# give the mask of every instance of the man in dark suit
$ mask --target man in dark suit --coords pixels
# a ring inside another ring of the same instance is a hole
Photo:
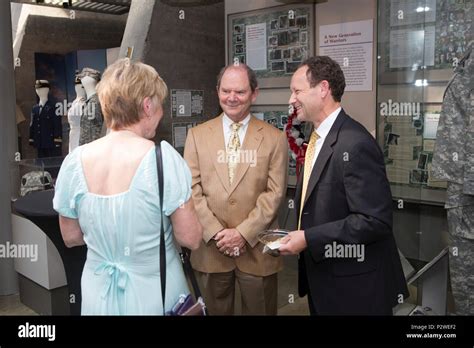
[[[304,172],[298,183],[295,200],[295,206],[298,216],[298,230],[292,232],[283,241],[279,251],[284,255],[299,254],[299,296],[307,295],[311,315],[392,315],[392,308],[409,296],[401,264],[392,231],[392,197],[384,166],[383,154],[375,140],[365,128],[346,114],[340,105],[345,86],[345,78],[340,66],[328,56],[309,57],[292,76],[290,104],[296,109],[298,120],[314,123],[314,127],[306,153]]]

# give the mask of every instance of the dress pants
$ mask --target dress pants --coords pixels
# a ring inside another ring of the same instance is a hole
[[[393,314],[393,309],[388,306],[388,305],[384,308],[373,308],[371,311],[367,310],[367,312],[363,313],[338,312],[326,313],[322,314],[317,311],[315,307],[313,302],[314,298],[312,297],[310,292],[308,291],[307,297],[309,310],[310,312],[310,316],[329,315],[361,315],[366,316],[370,315],[387,316],[392,316]]]
[[[234,315],[234,302],[236,281],[238,282],[241,294],[242,312],[243,315],[277,315],[277,292],[278,284],[277,273],[264,277],[256,276],[245,273],[236,269],[230,272],[218,273],[204,273],[195,271],[206,305],[210,315]]]

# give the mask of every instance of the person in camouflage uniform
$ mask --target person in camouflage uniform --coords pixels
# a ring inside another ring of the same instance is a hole
[[[455,70],[455,74],[449,83],[444,95],[442,111],[440,117],[432,164],[432,176],[448,182],[445,208],[447,209],[450,251],[449,259],[450,267],[451,285],[455,301],[457,315],[474,315],[474,77],[474,67],[472,50],[474,41],[471,41],[464,56],[459,63]]]
[[[99,71],[89,68],[84,68],[79,75],[79,78],[86,89],[87,95],[86,105],[84,107],[84,111],[81,117],[81,128],[80,132],[79,145],[84,145],[100,138],[102,133],[102,129],[104,121],[98,96],[95,92],[95,86],[100,80],[101,75]],[[84,77],[91,77],[95,82],[91,85],[84,81]],[[88,88],[89,84],[91,87]]]

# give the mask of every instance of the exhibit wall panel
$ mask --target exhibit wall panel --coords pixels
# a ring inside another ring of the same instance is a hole
[[[370,62],[372,67],[372,91],[356,91],[352,92],[346,91],[343,96],[342,105],[349,115],[361,123],[375,136],[376,124],[376,68],[377,18],[377,0],[358,0],[354,1],[338,0],[328,0],[327,3],[316,4],[316,53],[319,54],[319,30],[321,26],[326,25],[367,20],[373,19],[373,23],[372,62]]]
[[[376,0],[359,0],[355,1],[335,0],[328,0],[326,3],[315,4],[315,22],[313,26],[313,32],[316,55],[318,52],[319,40],[318,38],[320,25],[326,25],[365,20],[373,20],[373,38],[372,61],[368,63],[372,66],[372,91],[353,92],[346,91],[344,95],[342,104],[349,114],[361,123],[375,136],[376,122],[376,112],[375,108],[376,102],[376,44],[377,40],[376,33],[376,17],[377,5]],[[258,10],[285,5],[284,3],[273,0],[241,0],[239,1],[225,0],[226,26],[226,31],[229,26],[227,22],[230,15],[245,12]],[[290,95],[289,86],[282,88],[261,88],[259,97],[257,98],[256,105],[287,105]],[[226,36],[226,61],[229,62],[229,47],[228,42],[229,34],[227,31]]]

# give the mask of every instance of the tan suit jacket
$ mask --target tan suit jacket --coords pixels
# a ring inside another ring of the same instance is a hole
[[[235,177],[231,187],[229,183],[228,168],[225,158],[225,146],[222,115],[193,128],[188,133],[184,153],[184,157],[190,167],[192,175],[192,194],[199,219],[204,228],[203,241],[198,250],[192,252],[191,259],[193,268],[201,272],[210,273],[230,272],[237,267],[240,271],[257,276],[267,276],[282,270],[282,262],[280,257],[273,257],[262,253],[263,245],[256,240],[258,232],[270,228],[276,228],[278,210],[286,194],[288,159],[288,146],[285,134],[276,128],[252,116],[241,149],[241,160],[235,171]],[[225,256],[216,248],[213,238],[218,232],[227,228],[236,228],[246,240],[247,251],[236,258]]]

